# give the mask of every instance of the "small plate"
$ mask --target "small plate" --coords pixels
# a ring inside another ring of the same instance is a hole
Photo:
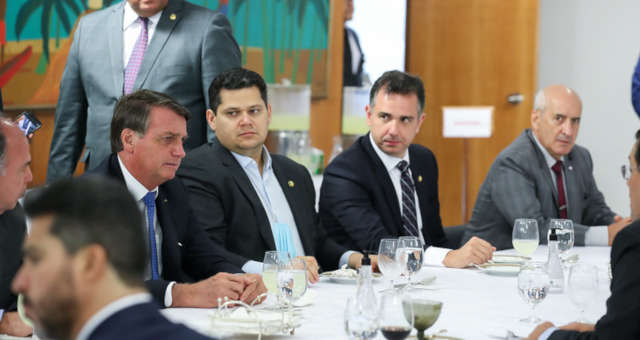
[[[490,262],[495,264],[499,263],[514,264],[521,264],[526,262],[527,261],[531,260],[531,258],[517,255],[499,254],[494,254]]]
[[[490,275],[499,276],[517,276],[520,271],[520,264],[501,264],[487,263],[480,265],[476,265],[476,268],[480,269],[483,272]]]
[[[320,277],[324,277],[330,279],[328,280],[334,283],[345,284],[356,284],[358,279],[358,277],[347,276],[337,275],[332,271],[328,272],[324,272],[320,274]],[[382,274],[378,273],[372,273],[373,280],[376,281],[382,279]]]

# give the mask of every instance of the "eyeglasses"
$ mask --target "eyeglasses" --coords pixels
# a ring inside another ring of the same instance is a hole
[[[630,179],[632,172],[632,167],[628,165],[622,165],[621,168],[621,173],[624,180],[627,181]],[[640,167],[639,167],[635,169],[637,170],[635,171],[640,171]]]

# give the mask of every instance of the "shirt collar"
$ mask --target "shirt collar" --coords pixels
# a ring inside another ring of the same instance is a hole
[[[393,169],[397,169],[397,165],[400,161],[404,160],[410,164],[409,153],[407,149],[404,156],[400,158],[389,155],[380,149],[372,137],[371,133],[369,133],[370,142],[374,150],[389,172],[393,170]]]
[[[75,340],[84,340],[89,339],[89,337],[98,326],[110,317],[120,311],[137,304],[147,303],[152,301],[150,293],[138,293],[136,294],[128,295],[112,302],[104,307],[92,316],[84,325]]]
[[[550,168],[555,165],[557,161],[540,142],[533,131],[531,133],[538,147],[542,152],[548,167]],[[561,161],[565,162],[565,158],[564,155],[561,159]]]
[[[248,167],[253,164],[257,165],[254,159],[248,156],[243,155],[230,151],[231,153],[241,166],[243,169],[248,170]],[[263,145],[262,157],[263,161],[263,174],[265,170],[266,171],[271,170],[272,166],[272,160],[267,148]]]
[[[135,22],[139,17],[139,16],[131,7],[129,3],[125,0],[124,10],[123,25],[123,30],[125,30]],[[153,15],[149,17],[149,22],[152,26],[157,24],[164,10],[164,9]]]
[[[117,158],[127,187],[130,192],[133,196],[136,201],[139,201],[150,191],[154,192],[157,198],[158,187],[151,190],[149,190],[136,179],[128,170],[118,155]]]

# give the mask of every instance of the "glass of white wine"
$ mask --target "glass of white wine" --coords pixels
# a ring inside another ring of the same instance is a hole
[[[528,257],[532,255],[539,245],[539,232],[537,220],[533,219],[518,218],[515,221],[512,234],[512,243],[515,249],[523,256]]]
[[[269,294],[275,296],[278,301],[278,305],[280,305],[279,300],[280,299],[277,282],[278,265],[282,263],[286,263],[290,261],[289,253],[284,251],[266,251],[263,259],[262,278],[268,293]]]
[[[298,299],[304,295],[307,289],[307,273],[306,262],[300,258],[292,258],[285,262],[281,262],[278,264],[277,277],[277,287],[280,295],[288,304],[290,308]]]

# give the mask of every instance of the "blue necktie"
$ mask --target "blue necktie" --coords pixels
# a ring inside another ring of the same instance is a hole
[[[148,226],[148,231],[149,245],[151,264],[151,278],[155,280],[159,279],[158,263],[156,241],[154,226],[155,204],[155,192],[149,192],[143,197],[143,201],[146,207]]]

